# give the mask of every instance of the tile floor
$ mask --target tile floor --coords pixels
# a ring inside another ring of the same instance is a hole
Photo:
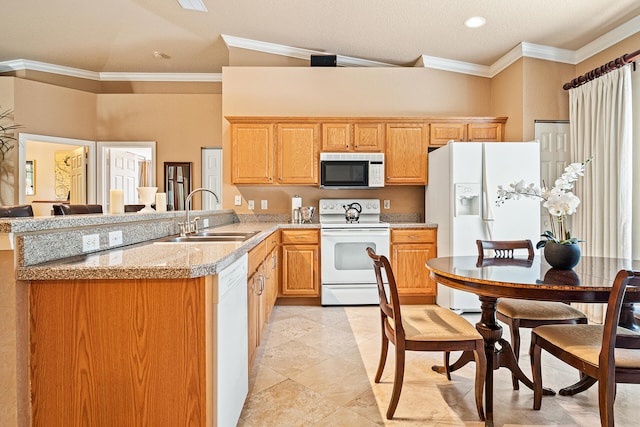
[[[381,348],[378,306],[352,307],[305,307],[275,306],[264,335],[249,381],[249,394],[241,414],[240,427],[279,426],[374,426],[378,425],[421,426],[483,426],[476,414],[473,392],[474,363],[452,374],[452,382],[432,371],[431,366],[442,362],[442,353],[408,353],[402,394],[393,420],[386,420],[384,416],[392,390],[394,356],[390,350],[381,384],[373,381]],[[495,373],[494,426],[599,426],[596,386],[574,397],[544,397],[541,411],[532,411],[533,392],[524,386],[518,391],[512,390],[509,370],[501,369]],[[617,426],[638,425],[638,410],[634,393],[640,392],[640,386],[619,384],[615,410]],[[546,386],[556,390],[577,380],[578,373],[547,354],[544,358],[543,374]],[[523,329],[520,363],[525,373],[530,374],[528,359],[529,333]],[[465,315],[473,324],[478,320],[478,314]]]

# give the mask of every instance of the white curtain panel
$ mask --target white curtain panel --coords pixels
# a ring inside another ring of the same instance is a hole
[[[632,253],[632,160],[632,98],[630,65],[626,65],[579,87],[570,90],[570,120],[571,150],[573,161],[581,161],[593,157],[585,172],[585,176],[577,181],[575,188],[576,194],[582,201],[573,219],[572,235],[582,240],[581,247],[583,255],[631,259]],[[576,304],[595,322],[603,323],[604,307],[599,304]]]

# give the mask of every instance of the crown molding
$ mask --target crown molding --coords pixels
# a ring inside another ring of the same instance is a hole
[[[220,35],[228,47],[240,48],[265,53],[283,56],[309,61],[311,55],[324,55],[329,54],[326,52],[294,47],[278,44],[233,36],[222,34]],[[397,65],[352,57],[341,55],[337,55],[337,66],[360,67],[396,67]]]
[[[467,74],[483,77],[490,77],[490,67],[471,63],[453,60],[437,57],[425,55],[421,55],[415,65],[416,67],[420,67],[436,69]]]
[[[0,72],[5,72],[26,70],[43,72],[48,73],[91,80],[98,81],[132,81],[165,82],[222,82],[222,73],[132,73],[110,72],[95,72],[69,67],[41,62],[22,59],[18,59],[10,61],[0,62]]]
[[[584,46],[575,51],[575,64],[579,63],[633,35],[640,32],[640,15],[639,15]]]

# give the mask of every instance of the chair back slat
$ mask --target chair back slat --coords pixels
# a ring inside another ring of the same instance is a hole
[[[485,251],[492,250],[494,251],[493,259],[515,259],[515,250],[522,249],[527,249],[527,260],[532,261],[535,255],[533,245],[531,240],[516,240],[502,241],[480,240],[476,240],[476,244],[478,249],[478,263],[482,265],[483,259],[488,258],[485,254]]]
[[[377,255],[371,247],[367,247],[367,252],[369,256],[373,261],[374,268],[380,303],[380,309],[384,316],[393,320],[396,337],[401,340],[404,340],[404,330],[402,326],[400,303],[395,278],[389,261],[385,256]],[[389,292],[388,296],[385,288],[383,276],[383,270],[388,280]]]

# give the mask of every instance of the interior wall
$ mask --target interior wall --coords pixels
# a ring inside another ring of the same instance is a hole
[[[490,80],[485,78],[424,68],[271,67],[224,67],[223,72],[223,86],[222,103],[224,116],[430,116],[488,116],[490,111]],[[304,186],[287,187],[273,186],[234,186],[230,184],[230,156],[226,156],[223,171],[223,206],[232,207],[241,213],[249,213],[245,200],[256,199],[256,207],[260,206],[259,200],[268,200],[269,208],[267,213],[288,213],[290,209],[290,198],[295,194],[302,196],[304,205],[318,205],[319,198],[365,197],[390,200],[391,209],[382,213],[415,213],[424,214],[424,188],[420,186],[388,186],[383,189],[354,191],[350,190],[322,190],[316,187]],[[228,152],[230,143],[229,124],[225,119],[223,123],[223,151]],[[243,205],[239,207],[233,206],[234,195],[242,195]],[[255,213],[264,213],[256,208]]]
[[[502,71],[491,79],[491,106],[490,115],[495,116],[507,116],[508,120],[505,127],[505,141],[519,141],[523,139],[524,135],[524,119],[523,114],[524,92],[524,60],[521,58]]]
[[[530,58],[524,58],[523,66],[522,141],[534,140],[534,120],[569,120],[569,94],[562,87],[565,82],[571,79],[575,72],[575,65]]]
[[[164,162],[192,162],[191,174],[192,190],[201,185],[201,147],[221,147],[222,123],[221,95],[215,94],[103,94],[98,96],[97,107],[98,112],[97,129],[97,139],[111,141],[156,141],[156,175],[158,192],[166,192],[164,181]],[[194,207],[200,207],[200,195],[193,199]]]
[[[637,51],[640,47],[640,32],[639,32],[631,36],[593,56],[584,60],[576,65],[576,72],[574,76],[567,80],[567,82],[576,77],[584,74],[623,55]]]

